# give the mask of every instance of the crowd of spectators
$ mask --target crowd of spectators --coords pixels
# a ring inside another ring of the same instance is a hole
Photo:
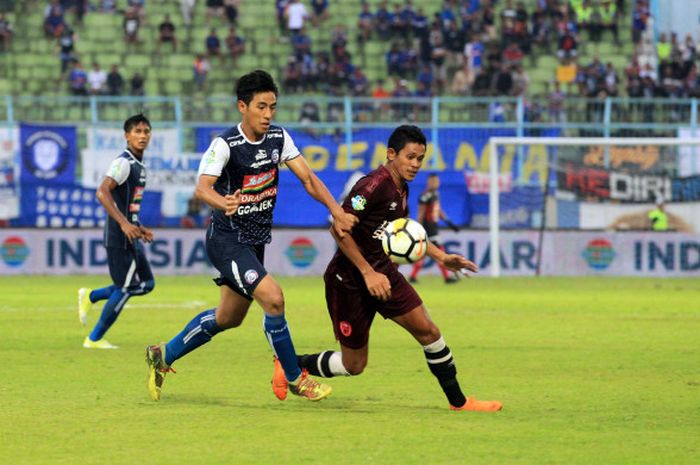
[[[564,98],[573,96],[601,99],[609,96],[654,97],[695,97],[699,95],[697,44],[691,36],[681,38],[672,32],[651,36],[649,0],[538,0],[534,3],[517,0],[440,0],[432,10],[415,6],[413,0],[362,2],[356,20],[337,22],[336,4],[327,0],[275,0],[281,40],[289,47],[289,57],[280,65],[281,84],[286,92],[316,92],[331,96],[350,95],[365,98],[384,93],[394,97],[429,97],[437,95],[522,97],[543,92],[541,88],[532,89],[528,72],[539,56],[554,56],[560,62],[545,93],[550,99],[549,118],[558,118]],[[128,0],[124,3],[109,0],[47,0],[43,28],[48,41],[56,41],[62,78],[72,94],[144,93],[144,72],[132,74],[125,84],[110,86],[105,78],[88,81],[84,90],[68,76],[79,74],[79,38],[73,25],[81,24],[85,15],[95,11],[123,16],[123,35],[128,51],[142,53],[145,37],[153,37],[156,52],[166,43],[173,52],[192,53],[192,91],[208,92],[207,75],[214,59],[221,65],[235,67],[239,58],[251,49],[237,27],[241,0],[206,0],[204,22],[209,32],[202,43],[193,45],[189,39],[197,4],[197,0],[179,0],[182,21],[173,21],[170,17],[148,18],[146,0]],[[624,69],[587,49],[591,43],[604,42],[620,47],[620,28],[629,28],[637,51]],[[326,22],[335,24],[328,37],[315,44],[308,30]],[[0,47],[9,48],[12,38],[12,25],[0,14]],[[377,73],[377,44],[386,50],[381,72]],[[387,76],[381,83],[368,78],[368,66],[374,75]],[[92,63],[92,71],[104,73],[99,63]]]

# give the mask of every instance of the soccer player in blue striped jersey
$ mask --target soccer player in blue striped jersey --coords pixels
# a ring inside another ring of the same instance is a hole
[[[334,220],[334,230],[341,236],[350,231],[357,220],[354,216],[345,212],[335,201],[324,184],[311,170],[287,132],[282,128],[271,124],[276,109],[278,90],[271,76],[265,71],[257,70],[241,77],[237,84],[237,106],[243,121],[215,138],[203,156],[200,164],[195,195],[213,209],[212,220],[206,234],[206,246],[209,259],[221,274],[215,281],[220,288],[220,299],[217,307],[201,312],[167,343],[146,347],[146,358],[149,368],[148,387],[152,400],[159,400],[164,377],[175,361],[208,342],[221,331],[239,326],[243,321],[253,300],[262,307],[264,331],[276,357],[276,364],[282,367],[290,392],[311,400],[319,400],[330,394],[331,388],[312,379],[300,369],[285,317],[285,301],[280,287],[263,266],[265,246],[271,239],[272,214],[277,198],[280,163],[285,163],[311,196],[328,208]],[[274,392],[281,401],[287,397],[287,385],[282,390]]]
[[[137,114],[127,119],[124,124],[124,131],[127,147],[111,164],[97,191],[96,196],[108,214],[104,230],[104,246],[107,252],[109,272],[113,282],[109,286],[92,290],[81,288],[78,292],[79,319],[82,324],[86,324],[88,311],[93,303],[107,299],[100,317],[92,331],[83,341],[84,348],[113,349],[118,348],[103,337],[117,319],[129,298],[136,295],[145,295],[154,289],[155,281],[141,241],[151,242],[154,234],[139,222],[139,213],[146,183],[146,171],[143,161],[144,152],[149,144],[151,136],[151,124],[143,114]]]

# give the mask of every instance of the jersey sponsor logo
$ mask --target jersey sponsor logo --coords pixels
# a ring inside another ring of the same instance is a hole
[[[241,138],[242,139],[230,141],[228,145],[232,148],[233,147],[244,144],[246,142],[245,139]]]
[[[351,199],[351,203],[352,207],[355,211],[361,211],[365,209],[366,203],[366,199],[364,196],[360,195],[356,195]]]
[[[137,213],[140,212],[140,203],[131,203],[129,206],[129,212],[133,213]]]
[[[398,204],[395,202],[391,202],[391,204],[389,206],[389,210],[394,211],[395,211]]]
[[[264,211],[273,208],[273,199],[269,199],[261,202],[257,204],[241,206],[238,207],[237,212],[238,215],[246,215]]]
[[[118,179],[120,175],[121,171],[121,164],[117,163],[113,163],[111,167],[110,173],[110,177],[114,179]]]
[[[136,186],[134,190],[134,198],[133,196],[134,201],[138,201],[142,200],[143,197],[144,187],[140,186]]]
[[[349,337],[352,333],[352,328],[351,324],[345,321],[341,321],[339,324],[339,328],[342,335],[346,337]]]
[[[265,165],[273,163],[272,162],[272,160],[268,159],[263,159],[265,160],[260,160],[255,162],[250,165],[251,168],[258,168]]]
[[[262,173],[244,176],[241,191],[244,192],[254,192],[262,190],[274,183],[277,170],[278,169],[274,168],[270,170]]]
[[[384,230],[385,230],[389,223],[389,221],[385,220],[379,226],[372,234],[372,238],[374,239],[381,240],[384,234]]]
[[[255,159],[258,160],[264,159],[267,158],[267,154],[265,150],[263,149],[259,149],[257,154],[255,155]]]
[[[252,284],[258,279],[259,275],[256,270],[250,269],[244,273],[244,279],[248,285]]]
[[[206,167],[210,166],[216,163],[216,154],[215,150],[211,149],[204,155],[203,162]]]
[[[241,204],[257,203],[267,198],[277,196],[277,188],[278,187],[274,186],[257,194],[241,194]]]
[[[283,138],[284,137],[282,132],[280,131],[276,131],[278,132],[268,132],[267,137],[269,139],[279,138]]]

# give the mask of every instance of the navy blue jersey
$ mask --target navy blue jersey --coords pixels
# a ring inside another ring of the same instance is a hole
[[[235,215],[227,216],[220,210],[214,210],[211,234],[235,234],[236,240],[243,244],[257,244],[270,243],[271,237],[272,215],[277,196],[279,173],[279,164],[296,158],[300,153],[290,136],[283,128],[271,125],[264,137],[258,142],[249,141],[243,133],[239,124],[225,132],[213,140],[201,160],[198,175],[210,175],[218,178],[213,186],[217,193],[224,196],[241,189],[241,203]]]
[[[111,164],[106,176],[111,178],[117,183],[117,187],[111,192],[117,208],[127,219],[130,223],[140,225],[139,219],[140,207],[146,183],[146,167],[128,150],[124,150]],[[128,239],[124,234],[116,220],[108,216],[105,224],[104,235],[104,247],[127,249],[129,245]]]

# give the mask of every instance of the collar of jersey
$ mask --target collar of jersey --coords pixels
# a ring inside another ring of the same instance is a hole
[[[259,141],[253,141],[249,140],[243,131],[241,125],[241,123],[238,123],[237,128],[239,132],[239,134],[243,137],[246,142],[252,145],[258,145],[265,141],[266,139],[267,131],[261,140]]]
[[[142,166],[146,166],[142,163],[144,162],[139,161],[131,151],[127,148],[126,150],[125,148],[125,152],[129,154],[131,158],[133,158],[135,162],[141,165]]]

